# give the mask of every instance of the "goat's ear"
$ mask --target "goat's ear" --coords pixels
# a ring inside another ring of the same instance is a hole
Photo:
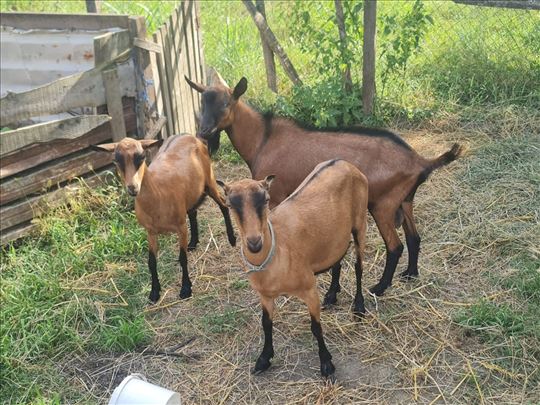
[[[186,76],[185,75],[185,79],[191,88],[192,88],[200,93],[202,93],[206,90],[206,86],[202,85],[203,84],[196,83],[192,81]]]
[[[139,140],[139,141],[141,145],[145,150],[151,147],[156,146],[158,147],[162,145],[163,141],[163,139],[157,139],[159,140],[153,139],[142,139],[144,140]]]
[[[233,99],[237,99],[245,93],[247,89],[247,79],[243,76],[235,87],[233,91]]]
[[[102,152],[114,152],[117,145],[117,143],[105,143],[107,144],[94,145],[90,145],[90,148],[95,151]]]
[[[261,182],[262,186],[268,191],[269,190],[272,183],[274,181],[275,175],[269,175]]]
[[[225,193],[225,195],[227,195],[229,191],[229,187],[222,181],[217,179],[216,182],[224,191]]]

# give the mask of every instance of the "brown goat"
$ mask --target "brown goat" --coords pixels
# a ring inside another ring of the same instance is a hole
[[[326,270],[335,263],[340,261],[347,252],[352,232],[357,260],[355,266],[357,288],[353,310],[358,316],[365,313],[364,300],[361,288],[362,264],[366,226],[368,191],[367,179],[356,167],[342,160],[333,160],[319,164],[290,196],[273,210],[269,211],[269,189],[274,176],[269,176],[263,181],[245,179],[223,186],[227,201],[240,232],[242,255],[251,286],[259,293],[263,313],[262,322],[265,338],[264,348],[255,365],[254,373],[264,372],[270,365],[270,361],[274,354],[272,339],[272,322],[275,298],[281,295],[295,295],[306,303],[311,317],[311,329],[318,342],[321,374],[326,377],[332,375],[336,371],[324,342],[320,320],[320,303],[316,285],[316,274]]]
[[[202,93],[202,112],[198,137],[207,140],[211,152],[219,147],[220,130],[225,130],[235,148],[249,166],[253,179],[263,179],[270,174],[278,176],[272,186],[270,206],[275,206],[288,197],[317,164],[328,159],[343,159],[352,163],[369,179],[369,209],[385,242],[387,253],[386,264],[380,281],[369,290],[376,295],[382,295],[391,282],[399,259],[403,251],[403,246],[395,228],[403,225],[409,254],[408,268],[401,276],[406,279],[418,276],[418,256],[420,248],[420,237],[416,229],[413,213],[413,199],[418,186],[426,180],[432,171],[451,162],[459,156],[462,147],[455,143],[451,150],[432,160],[421,157],[401,138],[390,131],[364,128],[318,129],[303,127],[289,119],[260,114],[241,101],[240,97],[247,89],[247,80],[243,77],[232,90],[217,74],[218,83],[210,87],[195,83],[186,78],[192,88]],[[325,300],[325,305],[336,303],[336,294],[339,288],[340,264],[336,263],[332,271],[332,283]]]
[[[161,147],[151,164],[147,167],[145,160],[145,149],[161,141],[154,140],[137,140],[130,138],[124,138],[120,142],[98,145],[94,148],[114,153],[114,159],[119,175],[129,194],[135,197],[135,210],[138,223],[146,229],[149,246],[149,255],[148,262],[152,283],[149,299],[154,303],[159,300],[161,289],[157,273],[158,235],[163,234],[174,233],[178,235],[180,252],[179,257],[182,273],[182,284],[180,292],[180,298],[190,297],[192,293],[192,284],[188,274],[187,259],[187,251],[195,248],[198,242],[197,209],[207,194],[218,204],[225,220],[228,238],[231,245],[235,245],[236,240],[230,219],[229,212],[217,186],[206,145],[194,137],[186,135],[182,136],[177,135],[168,138]],[[190,219],[191,239],[188,247],[186,213]]]

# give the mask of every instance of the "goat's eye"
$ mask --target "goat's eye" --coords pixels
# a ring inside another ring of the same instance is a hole
[[[134,164],[136,168],[139,168],[142,163],[143,163],[145,159],[145,155],[143,154],[136,154],[134,157]]]

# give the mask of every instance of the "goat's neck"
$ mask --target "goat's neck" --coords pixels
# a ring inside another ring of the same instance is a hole
[[[264,132],[264,120],[260,114],[241,101],[238,101],[234,111],[234,120],[232,124],[226,131],[233,145],[238,152],[251,169],[263,140]]]
[[[263,245],[261,249],[258,253],[254,253],[250,252],[245,243],[245,237],[242,243],[244,243],[243,250],[245,258],[252,264],[256,266],[261,265],[269,255],[272,245],[272,239],[270,231],[268,224],[265,224],[262,232],[263,236]]]

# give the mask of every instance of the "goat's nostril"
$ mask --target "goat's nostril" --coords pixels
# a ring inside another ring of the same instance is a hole
[[[247,241],[247,245],[249,250],[253,253],[257,253],[261,250],[262,246],[262,238],[260,237],[256,237],[254,238],[248,238]]]

